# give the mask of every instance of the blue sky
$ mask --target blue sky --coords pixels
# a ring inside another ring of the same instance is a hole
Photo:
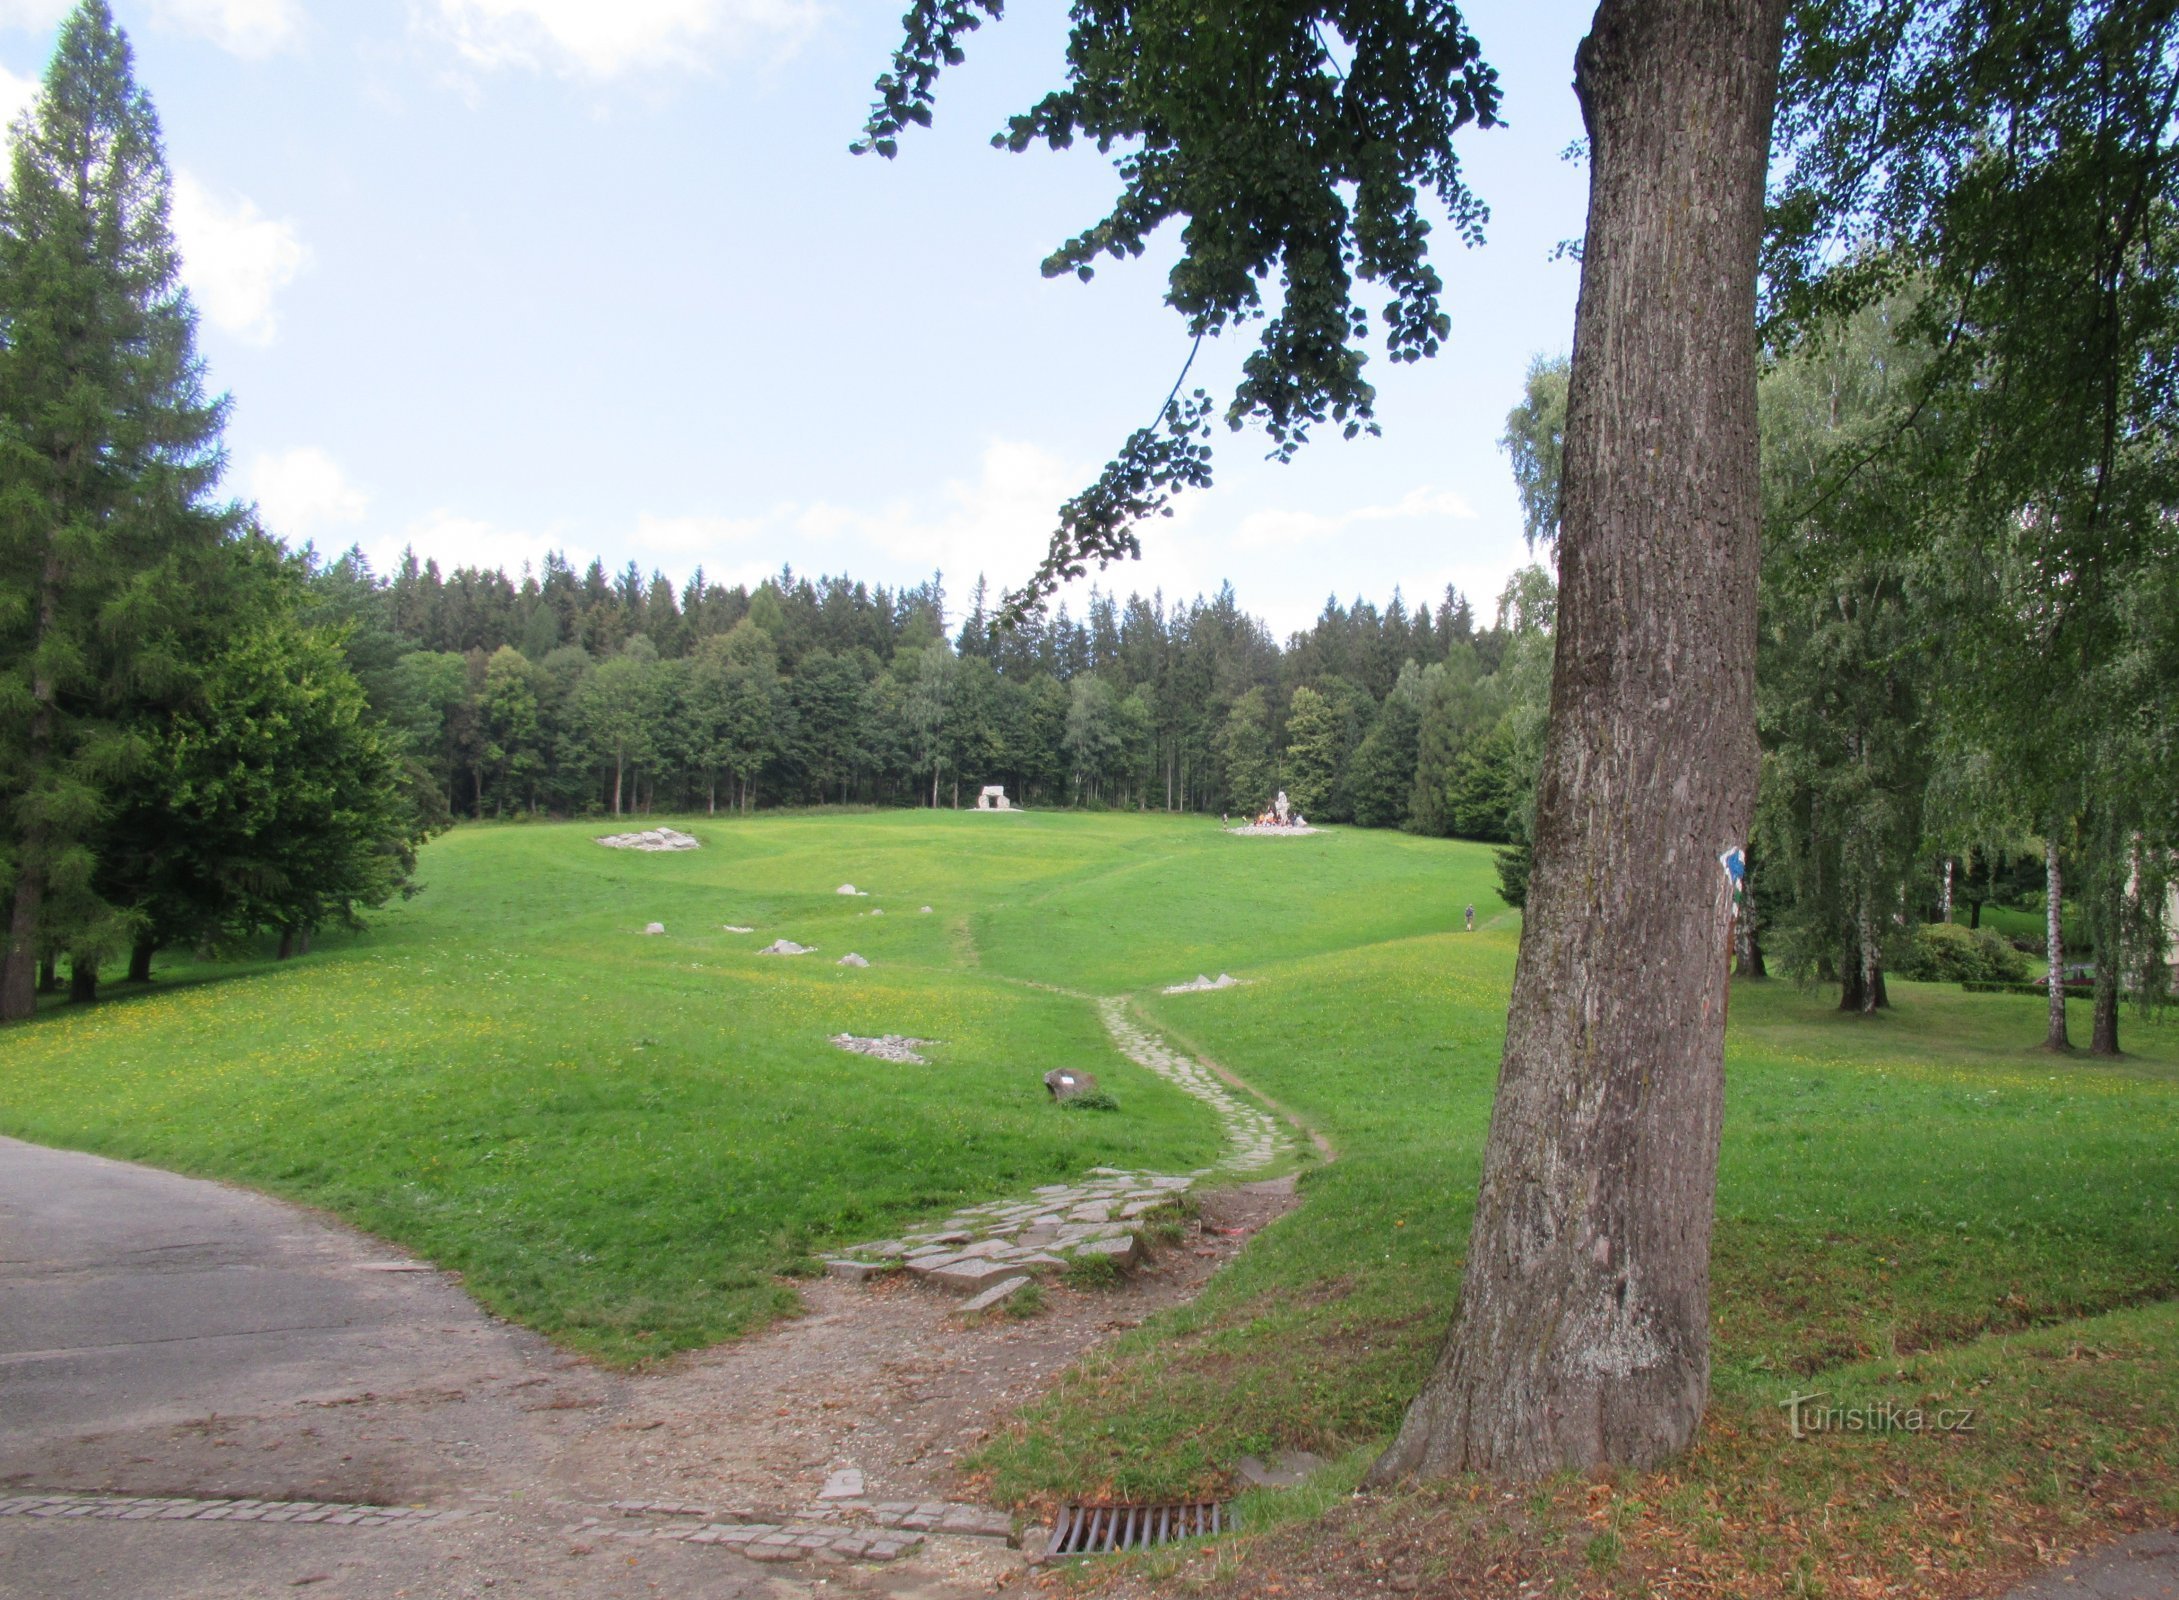
[[[942,85],[938,121],[889,162],[846,154],[898,34],[899,0],[423,0],[366,5],[300,0],[113,0],[161,116],[177,181],[176,220],[214,380],[235,395],[229,486],[289,540],[362,546],[383,568],[409,543],[443,562],[519,566],[546,551],[750,581],[782,565],[899,583],[942,569],[956,603],[983,570],[997,588],[1026,576],[1045,545],[1054,510],[1161,401],[1187,351],[1179,319],[1160,303],[1171,246],[1084,283],[1040,278],[1041,256],[1104,211],[1115,179],[1093,150],[1011,156],[989,149],[988,134],[1057,78],[1066,21],[1062,0],[1019,0]],[[1306,624],[1328,596],[1433,596],[1451,581],[1487,605],[1524,555],[1512,482],[1496,442],[1531,354],[1568,347],[1578,270],[1549,252],[1581,227],[1586,175],[1558,154],[1580,132],[1570,67],[1590,6],[1565,0],[1488,0],[1470,15],[1507,88],[1508,128],[1467,138],[1467,171],[1495,214],[1482,250],[1438,236],[1454,337],[1434,362],[1373,368],[1385,437],[1346,443],[1327,434],[1286,467],[1264,461],[1260,434],[1220,435],[1217,485],[1145,533],[1146,557],[1097,581],[1178,598],[1233,580],[1242,601],[1282,631]],[[63,0],[0,0],[0,110],[11,119],[44,67]],[[1223,399],[1246,349],[1231,337],[1199,359],[1194,377]]]

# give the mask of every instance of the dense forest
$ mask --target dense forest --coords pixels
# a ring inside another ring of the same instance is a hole
[[[953,805],[988,782],[1031,804],[1222,812],[1261,810],[1281,786],[1310,817],[1504,841],[1519,834],[1548,687],[1552,586],[1541,567],[1518,573],[1483,626],[1466,597],[1449,590],[1434,607],[1330,600],[1313,626],[1279,644],[1228,588],[1185,604],[1092,590],[1080,621],[1064,606],[1009,630],[994,625],[981,576],[964,605],[950,606],[941,578],[898,590],[786,571],[747,590],[626,570],[610,579],[599,562],[580,575],[556,555],[516,582],[497,570],[441,570],[412,552],[384,579],[354,550],[326,564],[305,553],[313,620],[339,637],[378,717],[398,734],[451,817],[648,812],[830,803]]]
[[[1495,842],[1506,899],[1522,903],[1552,678],[1567,362],[1536,360],[1503,435],[1533,555],[1481,617],[1467,596],[1330,600],[1312,626],[1279,641],[1229,587],[1192,601],[1099,591],[1001,629],[983,577],[952,598],[939,576],[905,589],[783,571],[749,588],[542,558],[516,576],[406,555],[393,573],[290,545],[221,491],[226,401],[208,392],[169,223],[171,177],[124,38],[99,0],[73,14],[0,190],[0,869],[10,908],[0,1019],[27,1017],[65,968],[79,1000],[121,959],[142,980],[159,948],[307,947],[311,934],[413,891],[417,846],[461,817],[600,816],[812,805],[952,806],[992,782],[1028,805],[1252,814],[1282,788],[1309,819]],[[1891,293],[1771,347],[1761,390],[1763,566],[1755,616],[1762,779],[1755,825],[1747,846],[1738,967],[1838,982],[1846,1007],[1880,1009],[1886,973],[2019,982],[2023,953],[1977,923],[1985,903],[2042,911],[2047,969],[2089,961],[2094,1050],[2116,1053],[2121,998],[2156,1002],[2170,982],[2166,919],[2179,845],[2179,459],[2179,303],[2162,256],[2118,256],[2100,300],[2032,252],[1993,276],[1983,252],[1941,239]],[[2094,236],[2109,196],[2068,187],[2030,196]],[[2067,1044],[2064,1005],[2053,999],[2050,1042]]]

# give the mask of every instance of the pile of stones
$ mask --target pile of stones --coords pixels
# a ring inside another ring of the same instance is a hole
[[[1193,981],[1166,987],[1163,991],[1167,995],[1227,989],[1236,985],[1240,981],[1222,972],[1215,980],[1200,974]]]
[[[854,1282],[903,1271],[929,1284],[974,1297],[967,1309],[983,1310],[1007,1296],[989,1294],[1004,1287],[1009,1295],[1036,1276],[1062,1271],[1079,1261],[1102,1261],[1122,1270],[1139,1262],[1145,1254],[1143,1231],[1162,1214],[1172,1214],[1201,1174],[1159,1175],[1096,1167],[1080,1184],[1042,1186],[1027,1200],[993,1202],[963,1210],[936,1227],[858,1246],[827,1262],[829,1273]]]
[[[830,1039],[840,1049],[903,1065],[928,1065],[928,1059],[918,1053],[918,1048],[936,1042],[908,1036],[890,1035],[875,1037],[861,1037],[842,1032]]]
[[[594,841],[605,847],[651,852],[694,850],[700,848],[700,840],[669,828],[660,828],[641,832],[601,837]]]

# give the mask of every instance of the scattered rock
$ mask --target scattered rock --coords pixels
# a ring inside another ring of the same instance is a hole
[[[782,938],[757,953],[765,955],[792,956],[814,952],[815,947],[807,947],[790,940]]]
[[[838,959],[837,965],[853,967],[868,967],[870,962],[853,951]]]
[[[1001,1305],[1031,1283],[1032,1279],[1025,1275],[1018,1275],[1004,1280],[972,1297],[961,1309],[966,1313],[982,1312]]]
[[[1114,1237],[1085,1241],[1074,1248],[1076,1260],[1105,1260],[1122,1269],[1133,1266],[1140,1258],[1141,1249],[1139,1237],[1131,1232]]]
[[[1253,1486],[1263,1488],[1285,1488],[1298,1487],[1325,1464],[1323,1459],[1309,1452],[1290,1451],[1281,1453],[1268,1464],[1256,1456],[1244,1458],[1237,1467],[1238,1476]]]
[[[647,935],[662,935],[666,931],[663,923],[653,922],[646,925],[643,931]]]
[[[843,1033],[831,1037],[831,1042],[841,1049],[900,1064],[927,1065],[928,1060],[917,1052],[917,1047],[926,1046],[935,1041],[896,1035],[869,1038]]]
[[[1231,835],[1242,836],[1298,837],[1314,835],[1322,831],[1312,826],[1298,823],[1280,824],[1252,824],[1226,829]]]
[[[849,882],[838,887],[835,892],[837,895],[856,897],[867,897],[867,891],[861,891]]]
[[[866,914],[873,917],[882,917],[885,913],[882,908],[874,908]]]
[[[1239,981],[1223,971],[1215,980],[1200,974],[1191,982],[1167,987],[1162,991],[1167,994],[1176,994],[1227,989],[1237,985]]]
[[[864,1475],[858,1468],[842,1468],[831,1473],[819,1495],[819,1501],[861,1498],[865,1490]]]
[[[920,914],[932,914],[932,906],[925,905],[920,908]]]
[[[829,1276],[849,1282],[860,1283],[889,1274],[898,1268],[898,1262],[885,1262],[875,1263],[849,1259],[826,1259],[825,1266]]]
[[[694,850],[700,848],[700,840],[669,828],[660,828],[641,832],[599,837],[594,841],[605,847],[651,852]]]
[[[755,932],[754,928],[736,925],[722,925],[723,931],[733,934],[749,934]]]
[[[997,1281],[1016,1275],[1020,1269],[1012,1263],[988,1259],[955,1257],[941,1260],[941,1264],[934,1266],[914,1261],[909,1262],[909,1271],[929,1282],[956,1292],[970,1294],[994,1286]]]
[[[1056,1101],[1063,1102],[1085,1095],[1099,1093],[1099,1085],[1094,1075],[1069,1069],[1055,1069],[1044,1074],[1045,1085]]]

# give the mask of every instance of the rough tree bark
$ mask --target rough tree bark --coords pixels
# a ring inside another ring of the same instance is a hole
[[[2099,941],[2094,986],[2092,1027],[2090,1053],[2097,1056],[2116,1057],[2121,1054],[2119,1027],[2120,974],[2117,962],[2104,959]]]
[[[1735,976],[1751,981],[1761,981],[1767,979],[1767,967],[1760,937],[1759,920],[1754,892],[1754,880],[1752,871],[1743,878],[1740,911],[1735,923]]]
[[[1758,773],[1753,695],[1760,508],[1756,424],[1755,278],[1785,0],[1603,0],[1576,58],[1576,86],[1591,141],[1592,177],[1566,436],[1555,669],[1528,900],[1502,1067],[1457,1317],[1437,1367],[1370,1481],[1470,1470],[1517,1477],[1666,1459],[1692,1440],[1707,1402],[1709,1257],[1720,1121],[1732,893],[1718,853],[1745,843]]]
[[[1943,863],[1939,921],[1948,923],[1952,920],[1953,902],[1954,860],[1948,856]]]
[[[28,1019],[35,1014],[38,928],[43,907],[48,829],[44,818],[33,809],[22,830],[16,858],[16,883],[11,907],[7,948],[0,960],[0,1022]],[[56,738],[57,686],[42,665],[34,670],[31,696],[33,708],[26,751],[26,771],[41,776],[51,761]],[[50,535],[40,581],[37,641],[41,649],[59,625],[63,570],[59,533]]]
[[[2130,885],[2113,894],[2107,878],[2089,898],[2093,914],[2094,973],[2090,1054],[2112,1058],[2120,1055],[2119,1018],[2122,977],[2125,965],[2124,930],[2127,924]]]
[[[2062,880],[2058,838],[2054,832],[2046,841],[2046,951],[2048,963],[2048,1025],[2045,1048],[2061,1052],[2069,1051],[2063,973],[2064,951],[2062,932]]]

